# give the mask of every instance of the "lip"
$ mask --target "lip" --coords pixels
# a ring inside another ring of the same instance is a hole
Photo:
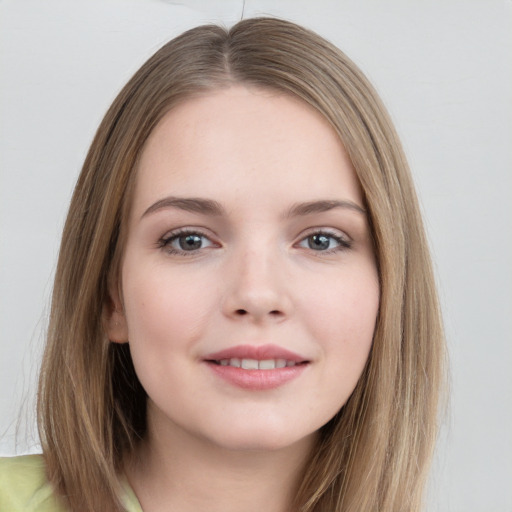
[[[229,359],[234,358],[245,359],[243,358],[260,360],[271,359],[284,359],[298,363],[308,362],[308,359],[298,354],[273,344],[268,344],[264,345],[240,345],[229,348],[210,354],[203,358],[206,361],[219,361],[223,359]]]
[[[240,345],[209,354],[203,360],[213,374],[233,386],[246,390],[259,391],[275,389],[299,377],[309,365],[309,360],[296,353],[275,345],[269,344],[265,345]],[[283,359],[294,362],[295,366],[263,370],[258,369],[250,370],[229,366],[220,366],[219,361],[231,358],[264,360],[273,359]]]

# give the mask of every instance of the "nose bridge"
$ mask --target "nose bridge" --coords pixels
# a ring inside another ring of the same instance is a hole
[[[226,302],[227,314],[238,316],[248,316],[254,319],[261,319],[265,317],[282,317],[289,314],[291,304],[286,284],[285,273],[285,259],[276,244],[269,241],[247,238],[251,239],[241,245],[237,251],[233,253],[232,258],[230,285]]]

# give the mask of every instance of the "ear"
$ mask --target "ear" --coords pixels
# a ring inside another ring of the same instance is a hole
[[[106,332],[110,341],[116,343],[124,343],[128,342],[128,332],[126,319],[122,302],[117,287],[112,286],[110,290],[109,297],[104,307],[103,313]]]

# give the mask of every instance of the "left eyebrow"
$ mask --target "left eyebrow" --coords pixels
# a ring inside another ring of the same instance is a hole
[[[326,212],[338,208],[349,209],[364,215],[366,215],[366,210],[355,202],[348,200],[318,200],[314,201],[294,204],[284,216],[288,218],[298,216],[303,216],[318,213]]]

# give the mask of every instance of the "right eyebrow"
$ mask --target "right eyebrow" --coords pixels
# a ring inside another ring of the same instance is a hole
[[[219,216],[225,214],[224,208],[217,202],[209,199],[197,198],[189,198],[170,196],[159,200],[146,209],[140,218],[142,218],[152,213],[163,209],[174,208],[190,212],[209,215]]]

